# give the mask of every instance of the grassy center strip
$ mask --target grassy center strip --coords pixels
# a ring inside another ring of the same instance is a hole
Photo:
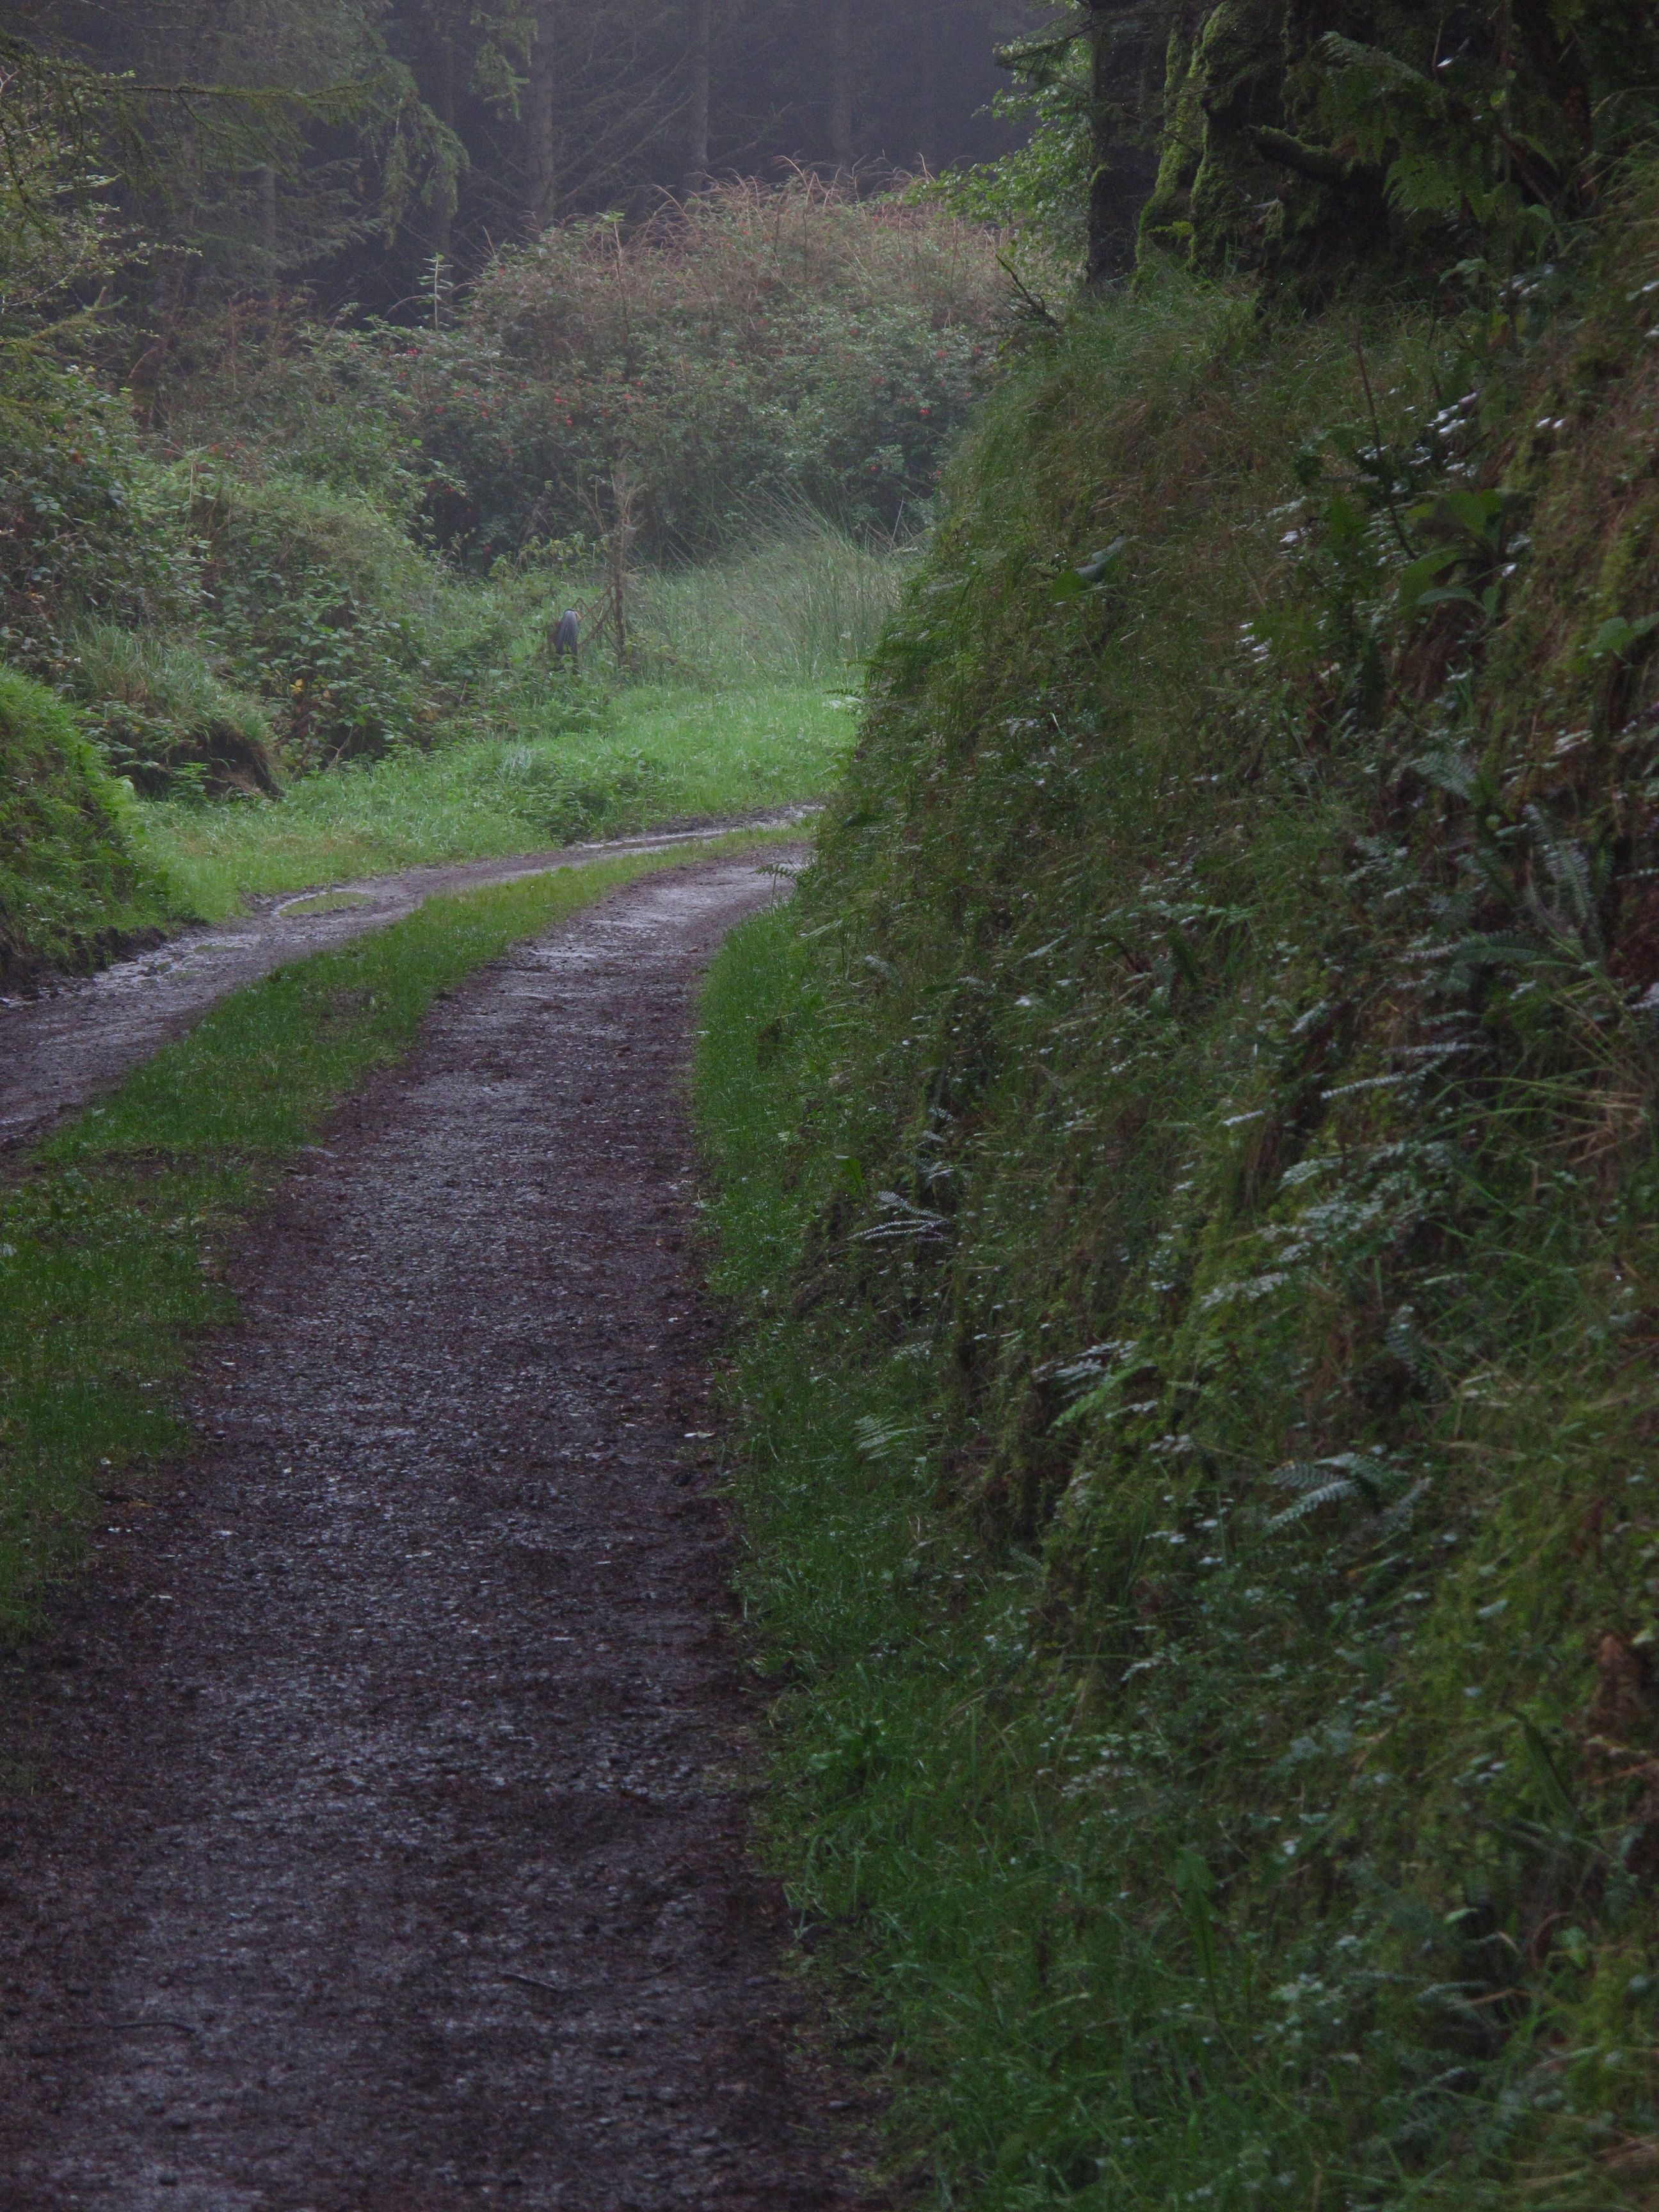
[[[0,1198],[0,1632],[15,1636],[37,1620],[45,1586],[82,1553],[101,1501],[133,1504],[137,1470],[183,1453],[191,1442],[174,1396],[199,1332],[237,1315],[221,1267],[229,1238],[271,1195],[283,1165],[316,1136],[343,1098],[410,1051],[433,1001],[508,948],[642,875],[768,842],[751,836],[611,859],[430,901],[405,920],[345,946],[287,966],[220,1003],[185,1038],[159,1052],[113,1092],[29,1153]]]

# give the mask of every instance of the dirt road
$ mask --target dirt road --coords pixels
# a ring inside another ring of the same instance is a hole
[[[42,1643],[9,1663],[3,1733],[12,1784],[0,1807],[0,2208],[15,2212],[422,2212],[481,2201],[564,2212],[833,2206],[854,2201],[849,2124],[797,2045],[808,2022],[779,1961],[781,1903],[744,1857],[744,1703],[726,1623],[726,1535],[708,1484],[709,1319],[686,1257],[691,1165],[681,1096],[695,975],[732,921],[776,895],[767,855],[647,879],[512,956],[436,1012],[416,1055],[348,1113],[244,1254],[245,1326],[209,1346],[197,1406],[205,1453],[153,1500],[112,1492],[100,1559]]]
[[[717,838],[735,827],[785,826],[817,810],[799,807],[741,824],[711,825],[503,859],[416,869],[253,902],[248,913],[216,927],[188,929],[161,946],[33,998],[0,998],[0,1152],[40,1135],[54,1121],[110,1086],[161,1045],[184,1032],[213,1002],[282,965],[400,920],[435,893],[502,882],[617,854]]]

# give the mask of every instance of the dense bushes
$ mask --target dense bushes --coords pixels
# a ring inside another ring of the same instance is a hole
[[[296,767],[313,768],[414,738],[435,717],[437,704],[428,682],[428,630],[440,583],[432,566],[372,501],[277,478],[261,483],[224,477],[211,482],[191,479],[186,525],[202,545],[204,625],[222,651],[229,673],[245,688],[280,702],[283,751]]]
[[[771,678],[787,661],[807,681],[832,680],[865,650],[890,598],[893,573],[871,530],[918,521],[988,354],[998,294],[993,240],[933,212],[848,198],[805,179],[780,191],[725,188],[626,234],[613,223],[574,225],[498,258],[465,301],[436,300],[433,329],[315,327],[275,312],[193,331],[194,375],[173,381],[166,417],[141,439],[125,402],[27,348],[0,367],[0,637],[16,662],[68,689],[112,766],[149,796],[275,791],[279,779],[474,728],[498,733],[545,691],[545,622],[553,597],[581,601],[598,630],[595,543],[616,535],[619,487],[636,525],[631,555],[722,551],[718,574],[641,575],[635,661],[647,673]]]
[[[977,383],[1001,295],[991,236],[927,210],[844,198],[805,179],[777,191],[736,186],[712,193],[628,236],[610,222],[549,232],[536,246],[501,258],[483,278],[456,333],[424,347],[418,372],[429,393],[426,447],[467,490],[453,523],[479,550],[592,527],[584,492],[625,465],[644,486],[652,542],[659,551],[701,553],[748,532],[772,501],[804,500],[849,522],[872,520],[890,529],[932,499],[941,457]]]
[[[173,908],[167,890],[135,856],[122,816],[121,793],[102,771],[68,710],[47,690],[0,667],[0,988],[16,988],[44,968],[89,965],[121,939],[161,922]]]
[[[0,640],[16,665],[58,683],[88,709],[87,726],[116,769],[148,791],[275,787],[264,715],[249,700],[229,702],[227,684],[270,702],[277,740],[295,768],[418,738],[438,713],[430,634],[443,580],[398,523],[369,497],[266,475],[263,469],[160,465],[137,438],[126,403],[81,372],[35,366],[0,375]]]
[[[112,624],[94,624],[79,632],[66,686],[71,697],[83,703],[82,725],[113,773],[128,780],[143,797],[276,795],[280,787],[269,716],[258,701],[228,686],[204,664],[198,645],[126,630]]]
[[[1169,292],[1088,313],[1011,379],[956,477],[949,521],[878,662],[864,740],[800,902],[801,935],[751,1012],[770,1115],[742,1164],[775,1218],[747,1262],[758,1316],[747,1373],[758,1447],[752,1607],[794,1685],[790,1756],[808,1906],[867,1911],[915,2070],[909,2104],[961,2203],[1452,2204],[1644,2203],[1656,2108],[1650,2012],[1659,1803],[1651,1439],[1659,1209],[1655,617],[1659,609],[1651,182],[1544,323],[1264,325],[1223,294]]]
[[[859,201],[805,179],[776,190],[730,185],[631,228],[610,220],[554,228],[532,246],[502,251],[434,330],[278,331],[245,351],[234,392],[199,384],[175,402],[171,432],[331,488],[368,490],[388,512],[418,514],[426,536],[477,566],[539,541],[593,537],[609,527],[614,473],[624,468],[641,491],[641,555],[704,554],[775,524],[780,508],[827,510],[845,526],[915,525],[935,490],[940,460],[988,366],[1004,289],[990,231],[891,199]]]
[[[70,651],[69,637],[76,622],[95,614],[136,623],[173,616],[188,586],[187,549],[159,514],[127,404],[80,368],[61,368],[24,350],[6,359],[0,378],[0,650],[16,665],[49,677],[60,672]]]

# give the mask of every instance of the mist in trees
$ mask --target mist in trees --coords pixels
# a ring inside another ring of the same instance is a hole
[[[781,174],[797,167],[933,170],[1003,152],[1015,134],[988,106],[1005,83],[997,51],[1053,12],[1030,0],[918,0],[899,10],[875,0],[151,0],[113,8],[105,0],[6,0],[0,32],[63,67],[127,81],[167,158],[125,182],[121,210],[157,242],[149,310],[165,350],[182,304],[303,284],[325,301],[406,314],[420,295],[434,257],[464,276],[506,246],[568,218],[616,210],[637,220],[674,195],[721,177]],[[245,94],[236,146],[222,144],[235,91]],[[198,88],[169,112],[164,87]],[[281,118],[270,103],[288,94],[306,103]]]

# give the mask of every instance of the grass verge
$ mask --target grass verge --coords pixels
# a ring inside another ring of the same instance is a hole
[[[671,849],[617,858],[428,902],[404,921],[342,949],[289,965],[234,996],[30,1154],[0,1200],[0,1634],[19,1634],[36,1619],[45,1585],[80,1553],[100,1494],[130,1484],[136,1468],[178,1454],[189,1444],[173,1397],[200,1329],[234,1319],[234,1301],[221,1279],[221,1261],[231,1233],[270,1197],[273,1175],[367,1077],[408,1052],[434,1000],[507,948],[626,883],[690,857]],[[696,848],[700,860],[755,841],[736,838]]]
[[[786,910],[741,924],[714,963],[705,994],[696,1077],[696,1117],[712,1182],[713,1283],[741,1317],[731,1391],[744,1416],[744,1448],[732,1474],[746,1540],[739,1589],[759,1671],[779,1689],[771,1711],[771,1789],[763,1808],[772,1855],[805,1924],[831,1942],[830,1956],[893,2050],[895,2155],[908,2166],[922,2159],[949,2204],[1054,2202],[971,2187],[974,2168],[1017,2171],[1080,2092],[1074,2071],[1053,2067],[1048,2028],[1074,1993],[1044,1986],[1043,1923],[1086,1887],[1073,1846],[1029,1789],[1053,1716],[1008,1709],[1004,1686],[1019,1662],[1031,1574],[1018,1560],[995,1566],[940,1507],[927,1459],[923,1382],[910,1362],[870,1360],[855,1325],[830,1304],[804,1315],[796,1291],[810,1234],[810,1205],[797,1166],[803,1109],[822,1071],[814,969]],[[1147,1973],[1121,1929],[1096,1908],[1091,1962],[1105,1975]],[[1172,2076],[1164,2118],[1201,2125],[1200,2100]],[[1087,2068],[1097,2077],[1114,2064],[1103,2045]],[[1079,2185],[1101,2178],[1091,2156]]]
[[[280,802],[252,798],[213,805],[173,802],[140,807],[148,853],[196,910],[212,921],[234,911],[246,894],[278,892],[344,877],[556,847],[584,837],[624,835],[664,823],[757,812],[823,797],[853,737],[850,701],[803,686],[771,684],[715,695],[670,685],[638,686],[586,707],[560,696],[512,738],[452,744],[429,752],[410,751],[299,780]]]
[[[1346,2084],[1334,2057],[1323,2108],[1305,2097],[1306,2023],[1259,1982],[1237,2021],[1239,1960],[1223,1953],[1197,1860],[1157,1795],[1111,1802],[1112,1778],[1143,1747],[1103,1734],[1097,1686],[1045,1663],[1040,1559],[1016,1547],[988,1547],[940,1492],[935,1383],[914,1341],[881,1354],[855,1309],[812,1286],[818,1230],[800,1151],[830,1066],[825,1001],[811,948],[782,910],[756,917],[735,931],[710,972],[695,1077],[698,1123],[713,1184],[714,1282],[741,1318],[731,1390],[744,1425],[732,1479],[746,1540],[738,1584],[757,1670],[775,1686],[765,1827],[772,1860],[866,2046],[888,2052],[893,2169],[930,2182],[929,2203],[983,2212],[1091,2208],[1351,2203],[1332,2154]],[[1291,1994],[1300,2013],[1320,2001],[1312,1990]],[[1165,1900],[1149,1922],[1147,1888]]]

